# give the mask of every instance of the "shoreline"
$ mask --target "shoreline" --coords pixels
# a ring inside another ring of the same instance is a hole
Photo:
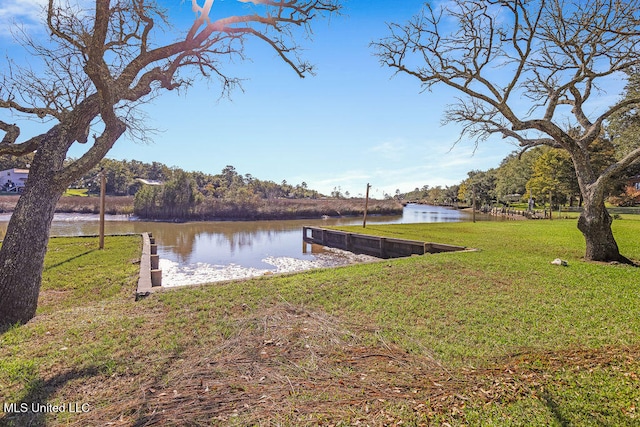
[[[140,221],[178,223],[192,222],[235,221],[303,220],[314,219],[356,218],[364,215],[364,199],[261,199],[248,203],[220,200],[209,200],[197,206],[185,216],[173,215],[169,211],[146,216],[134,213],[134,196],[106,196],[106,214],[134,216]],[[96,196],[80,197],[61,197],[56,207],[55,214],[99,214],[100,197]],[[367,215],[372,217],[402,215],[404,206],[395,200],[370,200]],[[0,195],[0,213],[12,213],[20,196],[8,195]]]

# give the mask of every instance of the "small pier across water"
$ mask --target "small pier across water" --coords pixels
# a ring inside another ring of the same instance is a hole
[[[356,233],[333,230],[322,228],[305,226],[303,229],[303,241],[306,243],[317,244],[325,246],[344,250],[360,254],[364,254],[386,259],[391,258],[407,257],[413,255],[421,255],[429,253],[434,253],[458,251],[466,250],[466,247],[438,243],[381,237]]]

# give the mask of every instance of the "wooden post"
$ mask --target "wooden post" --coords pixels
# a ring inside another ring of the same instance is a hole
[[[549,220],[552,220],[552,193],[550,190],[549,195]]]
[[[105,220],[105,203],[106,181],[104,171],[101,171],[100,176],[100,216],[99,239],[99,249],[104,249]]]
[[[475,207],[476,203],[475,194],[475,189],[476,188],[472,187],[472,222],[475,223],[476,221],[476,216]]]
[[[363,228],[366,228],[366,223],[368,206],[369,196],[369,190],[371,186],[368,182],[367,184],[365,201],[365,205],[363,221]]]

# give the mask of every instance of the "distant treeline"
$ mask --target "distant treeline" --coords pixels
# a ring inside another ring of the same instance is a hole
[[[330,200],[315,190],[309,189],[305,182],[293,185],[284,181],[280,183],[258,179],[249,174],[240,175],[233,166],[227,166],[218,174],[213,175],[200,172],[188,172],[178,168],[171,168],[159,162],[146,163],[138,161],[104,159],[71,187],[87,189],[90,196],[98,196],[100,191],[100,172],[104,172],[106,179],[106,194],[111,197],[107,204],[109,213],[133,213],[142,218],[164,220],[204,220],[227,219],[255,220],[264,219],[318,218],[322,216],[345,216],[362,215],[364,208],[364,200],[346,198],[337,188],[332,192]],[[57,209],[61,212],[98,212],[98,201],[96,197],[74,197],[61,200]],[[402,205],[395,200],[372,200],[369,205],[369,212],[373,215],[396,215],[402,213]],[[0,169],[28,167],[29,159],[18,159],[5,156],[0,158]],[[17,198],[6,196],[6,200],[0,200],[0,211],[12,211]]]
[[[227,166],[218,174],[213,175],[200,172],[188,172],[178,168],[170,168],[161,163],[155,162],[149,164],[138,161],[103,159],[97,167],[76,183],[77,188],[88,188],[90,193],[99,193],[100,171],[106,175],[106,192],[110,195],[134,195],[133,213],[143,218],[179,220],[225,218],[237,218],[248,219],[257,215],[259,207],[266,200],[289,199],[317,199],[322,195],[314,190],[309,189],[306,183],[292,185],[284,181],[280,183],[257,179],[250,174],[240,175],[233,166]],[[150,185],[141,180],[162,183],[162,185]]]
[[[515,152],[504,158],[499,167],[485,171],[477,170],[468,172],[468,177],[457,185],[430,187],[426,185],[413,191],[400,195],[399,199],[439,205],[461,204],[470,206],[474,197],[478,206],[506,205],[516,202],[528,202],[530,195],[537,205],[549,204],[550,198],[555,208],[561,205],[580,206],[582,202],[578,183],[571,159],[566,151],[547,147],[538,147],[522,153]],[[630,179],[640,173],[640,164],[634,164],[621,175],[613,177],[607,189],[609,203],[618,206],[631,206],[640,203],[640,191],[628,185]],[[615,158],[615,147],[607,139],[600,139],[592,146],[591,159],[598,173],[612,163]]]
[[[100,170],[104,171],[106,178],[106,194],[115,196],[134,195],[145,185],[139,179],[177,184],[186,180],[192,183],[200,194],[204,197],[221,198],[229,197],[238,192],[248,193],[261,198],[276,198],[280,197],[301,198],[316,198],[321,195],[317,192],[308,188],[306,183],[291,185],[284,181],[279,184],[274,182],[257,179],[250,174],[240,175],[233,166],[227,166],[218,174],[213,175],[200,172],[187,172],[179,168],[170,168],[164,164],[158,162],[146,163],[135,160],[123,160],[103,159],[100,163],[76,183],[74,187],[88,189],[90,193],[98,194],[100,186]]]
[[[308,189],[305,183],[293,186],[286,183],[278,184],[268,181],[261,181],[248,175],[240,176],[233,167],[227,166],[220,175],[216,175],[203,188],[192,174],[180,170],[174,171],[173,176],[161,186],[145,185],[134,195],[134,213],[143,218],[165,220],[211,220],[230,219],[253,220],[307,218],[318,218],[322,216],[344,216],[361,215],[364,210],[364,199],[325,199],[316,191]],[[372,201],[369,208],[370,214],[401,214],[403,208],[399,202],[387,201]]]

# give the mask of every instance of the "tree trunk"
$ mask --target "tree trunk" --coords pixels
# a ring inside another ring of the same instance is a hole
[[[618,246],[613,235],[611,227],[612,219],[606,209],[603,201],[594,202],[584,199],[584,208],[578,222],[578,227],[585,237],[586,245],[585,259],[591,261],[626,261],[620,254]]]
[[[21,196],[12,215],[0,253],[0,325],[20,323],[27,323],[35,314],[41,281],[44,258],[49,238],[49,231],[56,204],[63,192],[53,192],[48,182],[38,182]]]
[[[607,180],[596,174],[590,162],[589,153],[587,149],[575,149],[570,151],[580,189],[580,205],[583,209],[578,221],[578,228],[584,236],[586,244],[585,261],[601,261],[608,262],[612,261],[625,262],[630,262],[621,255],[611,229],[612,219],[605,207],[604,191]]]
[[[51,149],[55,144],[55,138],[50,138],[49,144],[44,144],[35,155],[24,192],[18,201],[10,220],[4,240],[0,249],[0,327],[29,321],[35,315],[40,288],[45,255],[49,238],[49,232],[56,205],[66,187],[54,179],[55,172],[62,167],[65,151]]]

